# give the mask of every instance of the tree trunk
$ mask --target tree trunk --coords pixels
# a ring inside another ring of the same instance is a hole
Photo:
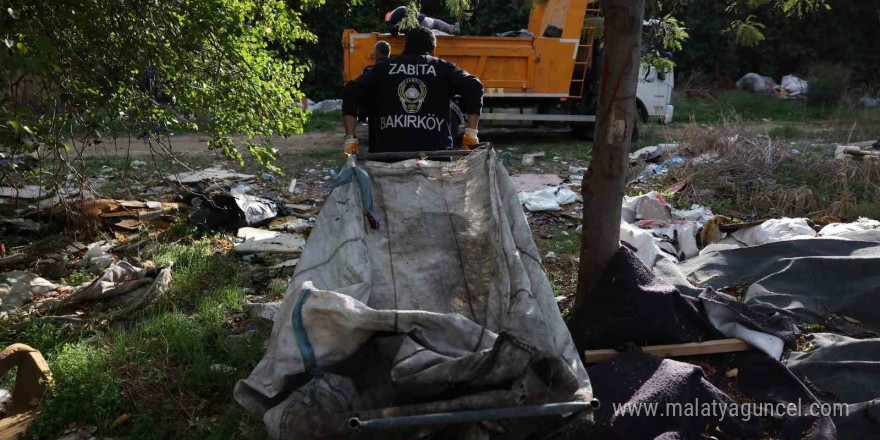
[[[604,49],[596,127],[596,132],[590,165],[583,181],[582,192],[584,202],[582,238],[581,242],[577,292],[573,310],[576,314],[619,246],[621,210],[625,187],[625,176],[632,134],[638,115],[635,100],[641,54],[641,39],[645,0],[601,0],[604,19]]]

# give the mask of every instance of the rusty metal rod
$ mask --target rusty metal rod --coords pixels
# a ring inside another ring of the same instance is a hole
[[[358,154],[357,160],[379,161],[388,160],[400,160],[445,157],[460,157],[468,155],[479,149],[491,147],[491,143],[487,142],[483,142],[474,146],[472,150],[447,150],[425,151],[399,152],[370,153]]]
[[[590,402],[572,402],[490,409],[482,410],[429,414],[410,416],[381,418],[377,419],[362,420],[357,417],[349,418],[348,427],[352,430],[379,430],[421,426],[473,423],[490,420],[547,416],[578,412],[587,410],[591,411],[599,407],[599,401],[594,399]]]

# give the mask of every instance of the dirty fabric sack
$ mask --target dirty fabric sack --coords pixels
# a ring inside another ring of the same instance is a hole
[[[825,324],[830,314],[840,315],[876,328],[880,326],[880,310],[876,306],[876,299],[880,292],[880,244],[847,240],[814,238],[776,242],[752,247],[722,250],[706,253],[678,265],[678,276],[667,267],[664,271],[668,279],[680,289],[693,288],[687,280],[692,279],[701,285],[717,289],[734,284],[749,284],[743,303],[752,308],[770,313],[778,312],[790,316],[796,323]]]
[[[830,333],[809,334],[810,347],[809,351],[791,353],[786,362],[786,366],[797,376],[807,382],[825,398],[829,400],[848,404],[848,414],[833,414],[832,417],[842,438],[880,439],[880,338],[860,340]]]
[[[357,382],[334,411],[366,410],[408,403],[444,400],[487,389],[510,390],[511,383],[528,374],[533,365],[552,365],[553,377],[543,392],[554,397],[549,400],[586,401],[592,398],[590,382],[564,324],[512,182],[495,151],[481,151],[453,163],[411,160],[392,164],[376,163],[355,164],[352,158],[340,174],[308,240],[276,320],[264,359],[235,387],[235,399],[249,411],[261,415],[274,436],[296,438],[302,427],[295,420],[303,420],[294,391],[324,376],[324,371],[361,352],[368,346],[377,346],[390,368],[377,374],[371,384]],[[395,343],[383,344],[367,343],[381,336]],[[361,369],[377,368],[377,363],[364,364]]]
[[[629,248],[621,247],[615,254],[586,303],[568,319],[567,325],[577,346],[582,350],[615,348],[631,341],[640,345],[652,345],[707,341],[734,337],[742,339],[777,359],[781,354],[784,343],[794,343],[796,327],[787,316],[743,305],[730,296],[707,288],[696,296],[684,295],[650,269]]]
[[[622,353],[617,357],[590,367],[587,372],[594,381],[594,391],[603,404],[595,414],[596,425],[584,424],[574,427],[561,435],[550,437],[554,440],[600,439],[698,439],[706,431],[712,432],[706,425],[716,426],[730,438],[759,438],[761,432],[756,429],[754,421],[750,424],[740,418],[728,416],[719,421],[718,415],[701,414],[701,406],[685,415],[685,405],[700,405],[728,408],[736,403],[709,381],[701,368],[691,364],[640,353]],[[673,408],[680,410],[680,414],[673,414]],[[645,414],[650,411],[656,411],[653,415]]]
[[[657,276],[628,248],[622,246],[614,255],[583,306],[568,319],[568,327],[579,349],[605,349],[629,342],[636,342],[640,345],[649,345],[694,342],[715,339],[723,339],[723,335],[714,329],[703,313],[699,299],[681,295],[674,287]]]

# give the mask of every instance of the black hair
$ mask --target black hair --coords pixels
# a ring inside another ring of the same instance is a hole
[[[420,54],[429,53],[436,47],[436,38],[431,30],[421,25],[420,27],[409,31],[407,33],[404,52]]]
[[[375,54],[379,57],[389,57],[391,48],[389,43],[385,41],[378,41],[374,47]]]

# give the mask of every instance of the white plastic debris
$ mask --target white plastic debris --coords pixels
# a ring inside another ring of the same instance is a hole
[[[342,109],[342,99],[328,99],[313,104],[309,103],[308,109],[314,112],[318,112],[320,113],[336,111]]]
[[[88,250],[85,255],[76,265],[77,267],[86,269],[91,272],[96,273],[109,267],[114,262],[114,258],[108,251],[112,245],[105,244],[105,242],[97,242],[88,245]]]
[[[637,220],[646,219],[662,221],[669,221],[673,219],[672,215],[671,208],[655,190],[639,196],[631,197],[625,196],[623,201],[621,217],[624,222],[632,223]]]
[[[671,213],[675,217],[684,220],[694,221],[702,225],[706,223],[714,217],[714,215],[710,209],[704,206],[696,204],[692,204],[689,210],[684,210],[672,209]]]
[[[549,186],[560,186],[564,180],[555,174],[517,174],[510,177],[517,192],[529,192],[536,191],[547,188]]]
[[[629,154],[629,160],[631,164],[641,162],[648,161],[659,158],[663,155],[664,151],[663,147],[659,146],[650,146],[642,148],[634,152]]]
[[[558,261],[558,257],[553,251],[549,252],[544,256],[543,261],[546,263],[554,263]]]
[[[174,182],[179,181],[186,184],[215,180],[252,180],[257,176],[238,173],[222,169],[218,167],[214,167],[206,169],[172,175],[167,176],[167,180]]]
[[[240,253],[257,253],[261,252],[272,253],[294,253],[301,252],[305,244],[305,240],[301,234],[285,233],[249,227],[239,228],[237,235],[238,238],[244,239],[243,242],[234,244],[234,251]]]
[[[754,73],[749,73],[740,78],[736,83],[736,87],[739,89],[746,89],[755,92],[773,92],[777,85],[776,81],[771,77],[767,77]]]
[[[294,194],[295,192],[297,181],[297,179],[291,179],[291,181],[289,185],[288,191],[290,194]]]
[[[793,96],[807,93],[808,87],[808,82],[804,80],[793,75],[783,76],[781,83],[781,88],[786,90],[790,96]]]
[[[146,162],[139,160],[136,159],[132,161],[131,160],[130,165],[132,169],[138,169],[146,165]]]
[[[274,301],[276,302],[262,303],[243,303],[243,309],[246,314],[254,318],[261,318],[273,321],[276,316],[280,313],[282,301]]]
[[[535,165],[534,164],[537,158],[542,158],[546,156],[546,152],[538,152],[536,153],[526,154],[522,156],[522,165],[527,166]]]
[[[46,293],[55,290],[58,286],[34,274],[22,271],[13,271],[0,274],[0,304],[6,306],[19,307],[30,302],[34,296]]]
[[[620,228],[620,240],[626,243],[637,250],[635,253],[642,262],[648,267],[653,267],[656,259],[657,253],[653,236],[647,231],[634,226],[624,221],[621,221]]]
[[[768,220],[762,224],[732,232],[731,236],[747,246],[755,246],[777,241],[810,238],[816,237],[816,233],[809,225],[809,221],[805,218],[782,218]]]
[[[851,223],[832,223],[827,225],[820,230],[818,234],[819,237],[830,237],[839,238],[857,241],[880,242],[880,221],[862,217],[856,221]]]
[[[579,195],[567,187],[558,186],[556,187],[548,187],[541,190],[529,192],[519,192],[517,196],[526,209],[533,212],[559,210],[562,206],[582,200]]]

